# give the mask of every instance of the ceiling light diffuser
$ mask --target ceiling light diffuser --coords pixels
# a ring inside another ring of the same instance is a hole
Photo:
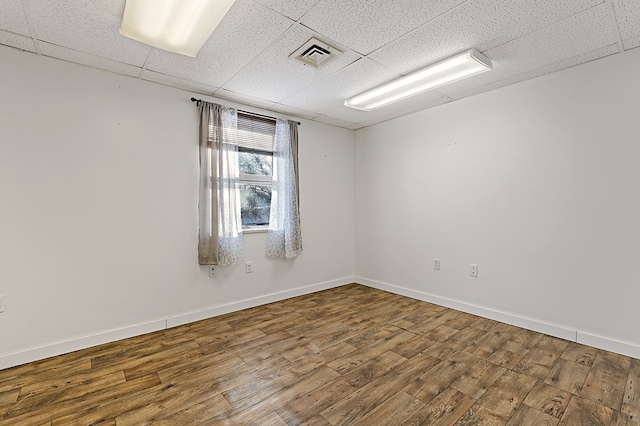
[[[492,69],[491,60],[472,49],[429,66],[365,92],[349,99],[345,100],[344,105],[348,107],[365,111],[369,111],[398,101],[452,82],[460,80]]]
[[[127,0],[125,7],[120,33],[125,36],[160,49],[189,56],[194,58],[236,0]]]

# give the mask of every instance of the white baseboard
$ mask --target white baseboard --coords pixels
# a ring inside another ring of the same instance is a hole
[[[635,358],[640,359],[640,347],[631,343],[616,340],[579,331],[577,333],[577,342],[586,345],[610,351]]]
[[[169,328],[225,314],[282,300],[328,289],[348,284],[353,283],[355,278],[352,276],[302,287],[243,300],[224,305],[208,308],[201,310],[186,313],[167,318],[165,327]]]
[[[46,345],[0,356],[0,370],[35,361],[83,349],[197,321],[232,312],[332,288],[352,283],[357,283],[382,290],[447,307],[568,340],[640,359],[640,346],[634,344],[571,329],[566,327],[491,309],[403,287],[377,281],[362,277],[347,277],[244,300],[228,304],[191,312],[158,320],[117,329],[105,331],[90,335]]]
[[[166,320],[158,320],[150,322],[101,332],[95,334],[58,342],[18,352],[0,356],[0,370],[59,355],[72,352],[94,346],[128,338],[165,329],[166,325]]]
[[[0,355],[0,370],[87,348],[161,330],[172,327],[209,318],[227,313],[286,299],[352,283],[356,279],[352,276],[275,293],[188,313],[117,329],[100,332],[90,335],[53,343],[8,354]]]
[[[424,301],[491,319],[556,337],[640,359],[640,346],[601,336],[591,334],[560,325],[548,323],[540,320],[499,311],[423,292],[362,277],[356,276],[355,282],[359,284]]]

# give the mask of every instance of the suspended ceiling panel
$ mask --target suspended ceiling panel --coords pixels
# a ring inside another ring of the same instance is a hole
[[[20,0],[7,0],[2,3],[2,13],[0,13],[0,28],[13,33],[21,35],[30,35],[29,27],[27,22],[23,4]]]
[[[291,59],[285,61],[274,59],[288,56],[306,42],[315,36],[313,32],[300,25],[294,25],[275,42],[254,59],[250,67],[245,67],[224,85],[226,89],[272,101],[279,102],[302,91],[315,82],[329,76],[361,58],[361,56],[349,51],[342,54],[322,68],[318,69]],[[287,79],[281,79],[280,76],[287,76]]]
[[[399,1],[377,0],[323,0],[300,20],[304,25],[341,43],[349,46],[358,53],[368,54],[394,40],[406,33],[435,18],[461,2],[463,0],[411,0]]]
[[[141,77],[144,80],[150,81],[173,87],[201,94],[212,94],[219,88],[188,80],[186,80],[168,75],[148,70],[145,70]]]
[[[640,46],[640,1],[636,0],[613,0],[612,3],[621,38],[623,43],[624,49],[629,49]]]
[[[183,89],[194,95],[210,96],[351,129],[356,129],[567,68],[640,46],[640,0],[278,0],[237,0],[195,59],[159,50],[119,35],[119,29],[126,0],[0,0],[0,44],[123,75]],[[370,112],[357,111],[344,107],[343,102],[347,98],[470,48],[477,48],[494,62],[494,70]],[[319,70],[288,58],[312,37],[337,48],[344,53]]]
[[[38,39],[44,42],[89,54],[140,67],[142,66],[151,48],[146,45],[120,35],[119,30],[124,9],[124,3],[119,0],[93,1],[63,0],[28,0],[33,22]]]
[[[30,37],[24,36],[11,32],[3,30],[0,30],[0,45],[4,45],[14,47],[19,49],[31,52],[35,52],[35,46],[33,41]]]
[[[292,21],[255,2],[242,0],[236,2],[199,53],[196,59],[154,48],[147,61],[147,69],[212,86],[220,87],[250,62],[272,43],[292,25]],[[242,22],[243,26],[236,23]]]
[[[534,2],[530,0],[501,0],[497,1],[471,0],[435,19],[430,23],[382,48],[370,55],[373,60],[400,72],[404,72],[408,69],[418,69],[429,63],[433,63],[451,56],[453,52],[462,52],[472,45],[481,52],[511,41],[583,11],[594,5],[598,0],[583,0],[575,1],[547,0]]]
[[[604,47],[616,44],[616,37],[607,22],[609,18],[607,7],[603,4],[565,19],[553,25],[545,27],[509,42],[488,50],[484,53],[492,58],[494,68],[491,72],[476,76],[477,78],[463,80],[440,88],[440,92],[455,98],[460,98],[459,93],[471,88],[492,83],[534,69],[558,62],[565,58],[571,58]]]
[[[362,58],[339,72],[333,74],[293,96],[284,100],[282,103],[301,108],[312,106],[314,111],[337,118],[330,113],[343,106],[344,99],[358,94],[371,87],[396,78],[401,75],[367,58]]]
[[[65,60],[95,68],[133,77],[137,77],[140,73],[140,68],[136,66],[93,55],[79,51],[40,41],[39,45],[43,55]]]
[[[316,4],[318,3],[318,0],[298,0],[294,1],[288,0],[258,0],[259,3],[293,20],[298,20]]]
[[[536,68],[488,83],[472,85],[467,85],[459,84],[456,88],[452,88],[449,92],[450,96],[460,99],[496,89],[558,71],[587,62],[602,58],[619,52],[618,46],[614,44],[572,57],[566,58],[556,62]]]

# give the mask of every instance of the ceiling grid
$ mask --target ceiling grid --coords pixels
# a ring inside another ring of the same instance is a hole
[[[284,114],[351,129],[360,128],[591,61],[640,46],[640,0],[403,0],[237,0],[195,59],[153,48],[120,35],[119,30],[126,0],[0,0],[0,44],[18,49],[186,90],[194,94],[221,98]],[[364,91],[471,48],[477,49],[492,60],[494,67],[492,71],[450,84],[370,112],[353,110],[343,105],[344,100]],[[338,49],[342,54],[318,69],[293,60],[288,57],[312,38]]]

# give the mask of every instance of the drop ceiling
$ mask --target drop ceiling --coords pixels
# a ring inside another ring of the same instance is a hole
[[[640,46],[640,0],[257,0],[237,0],[195,59],[152,48],[120,35],[119,30],[126,0],[0,0],[0,44],[54,58],[183,89],[193,93],[234,101],[288,115],[353,129],[363,127],[618,53]],[[445,86],[371,112],[354,110],[343,106],[344,99],[470,48],[475,48],[493,61],[493,71]],[[318,70],[288,57],[312,38],[336,48],[343,53]]]

